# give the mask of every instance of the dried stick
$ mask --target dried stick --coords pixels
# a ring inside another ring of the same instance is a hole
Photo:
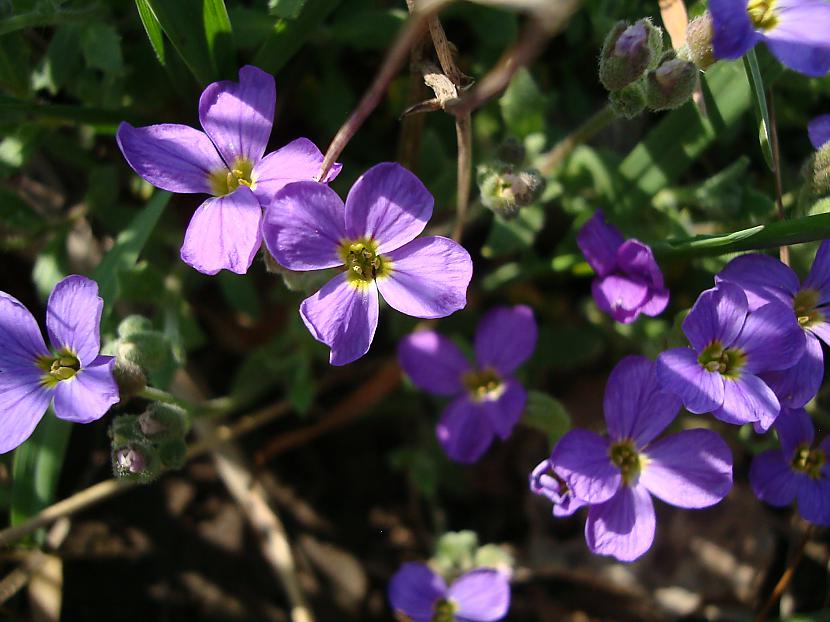
[[[30,552],[17,568],[13,570],[0,581],[0,606],[5,603],[24,587],[49,559],[49,555],[37,549]],[[63,518],[52,527],[46,537],[46,545],[49,551],[58,549],[68,534],[69,530],[69,522],[68,518]]]
[[[770,595],[752,622],[763,622],[767,617],[771,609],[779,599],[790,583],[794,575],[796,569],[804,553],[807,544],[812,536],[813,530],[813,525],[810,525],[807,529],[792,558]]]

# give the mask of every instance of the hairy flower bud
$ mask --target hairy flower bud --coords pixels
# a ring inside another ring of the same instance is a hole
[[[704,70],[713,64],[715,61],[713,45],[713,29],[711,16],[707,11],[704,14],[694,19],[688,24],[686,32],[686,40],[685,53],[684,57],[694,63],[699,69]]]
[[[173,405],[157,402],[150,405],[147,410],[138,417],[138,425],[144,436],[151,439],[166,438],[183,439],[186,435],[190,428],[190,419],[188,413],[183,409]]]
[[[656,111],[675,109],[684,104],[691,98],[697,83],[698,69],[694,63],[674,57],[668,53],[657,68],[648,72],[645,86],[646,104],[649,109]]]
[[[134,334],[153,330],[152,322],[146,317],[138,315],[130,315],[123,319],[118,325],[117,332],[119,338],[128,338]]]
[[[153,330],[131,330],[126,336],[122,336],[116,348],[116,354],[118,362],[128,362],[136,365],[146,372],[152,372],[160,370],[170,364],[173,359],[173,349],[169,338],[161,332]]]
[[[113,375],[118,386],[120,398],[122,402],[126,402],[129,398],[137,394],[147,386],[147,378],[145,373],[140,366],[128,360],[123,360],[117,359],[113,369]]]
[[[830,194],[830,142],[826,142],[807,162],[802,170],[802,172],[807,182],[807,190],[812,197],[818,197]]]
[[[644,87],[642,81],[637,81],[620,90],[609,93],[609,102],[613,111],[617,116],[629,119],[633,118],[640,114],[644,109],[646,104],[646,99]]]
[[[623,88],[639,79],[645,71],[654,66],[662,51],[662,30],[656,26],[648,18],[644,18],[629,27],[623,22],[618,22],[608,34],[604,43],[600,58],[599,78],[606,89],[613,92]]]
[[[148,445],[140,443],[133,443],[118,447],[114,442],[112,454],[113,474],[118,478],[136,480],[144,483],[148,483],[155,479],[160,473],[160,466],[152,448]]]
[[[482,204],[507,219],[515,217],[520,208],[533,203],[541,194],[545,186],[544,180],[539,172],[535,169],[517,169],[508,165],[496,167],[481,165],[478,172],[478,180]]]

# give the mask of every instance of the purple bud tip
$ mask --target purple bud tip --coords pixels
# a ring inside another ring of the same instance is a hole
[[[628,27],[619,37],[615,45],[614,54],[619,57],[630,56],[639,53],[643,46],[646,44],[648,35],[645,25],[642,21],[639,21]]]
[[[116,459],[118,467],[123,471],[129,471],[130,473],[137,474],[143,472],[146,467],[146,461],[143,455],[134,449],[124,448],[117,451]]]

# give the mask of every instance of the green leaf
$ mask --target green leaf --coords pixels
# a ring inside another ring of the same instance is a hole
[[[763,156],[770,170],[774,172],[774,166],[772,152],[771,121],[766,99],[766,95],[763,80],[754,49],[750,49],[744,56],[743,60],[752,95],[755,112],[759,125],[759,141]]]
[[[6,188],[0,187],[0,221],[2,228],[29,234],[35,234],[42,230],[44,226],[43,220],[39,215],[35,213],[31,206],[16,193]]]
[[[0,89],[19,97],[26,98],[30,96],[29,71],[29,47],[27,41],[20,32],[0,37]]]
[[[544,225],[545,219],[544,209],[537,205],[531,205],[521,209],[514,219],[506,220],[498,216],[494,217],[490,232],[481,252],[484,257],[489,258],[503,256],[511,253],[528,249],[534,243],[536,236],[541,230]]]
[[[163,32],[160,24],[147,0],[135,0],[137,9],[144,28],[154,52],[160,64],[165,66],[166,53]]]
[[[513,77],[507,89],[498,101],[507,129],[510,134],[522,139],[532,133],[544,131],[547,99],[542,93],[528,70],[522,67]]]
[[[823,609],[823,610],[808,614],[799,614],[778,620],[780,622],[830,622],[830,609]],[[770,622],[776,622],[775,620]]]
[[[121,48],[121,37],[113,26],[99,22],[92,22],[83,28],[81,36],[81,47],[88,67],[99,69],[105,73],[115,76],[120,76],[123,72],[123,60]]]
[[[563,404],[558,400],[542,392],[529,390],[523,420],[525,424],[540,430],[547,435],[551,447],[571,428],[571,419]]]
[[[268,5],[269,13],[276,17],[290,19],[297,19],[307,0],[269,0]]]

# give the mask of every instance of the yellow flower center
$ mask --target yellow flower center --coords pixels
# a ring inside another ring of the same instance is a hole
[[[716,372],[729,379],[736,379],[740,377],[740,370],[746,362],[746,356],[744,352],[735,348],[725,348],[717,341],[713,341],[710,345],[705,348],[698,358],[698,362],[709,371]]]
[[[759,29],[767,31],[775,27],[778,23],[778,17],[774,10],[775,0],[749,0],[747,11],[754,26]]]
[[[46,355],[38,358],[36,362],[37,366],[45,372],[41,380],[42,384],[51,389],[61,381],[67,380],[75,376],[80,369],[80,363],[76,355],[69,350],[65,348],[59,351],[54,355]]]
[[[811,450],[808,445],[804,444],[797,449],[791,464],[792,468],[797,471],[805,474],[814,479],[820,479],[822,467],[827,463],[827,457],[822,449],[816,448]]]
[[[629,484],[636,480],[639,475],[645,467],[648,461],[646,456],[639,453],[633,441],[629,439],[625,439],[612,443],[609,449],[609,456],[613,464],[618,467],[621,473],[624,483]]]
[[[793,306],[796,316],[798,322],[804,329],[824,321],[824,317],[822,313],[816,309],[819,299],[819,293],[816,289],[807,288],[799,291],[795,296],[793,300]]]
[[[215,196],[223,196],[229,194],[237,189],[241,185],[254,189],[256,184],[252,177],[253,164],[247,158],[237,158],[234,162],[230,170],[223,168],[214,172],[209,175],[209,182],[212,194]]]
[[[378,243],[369,238],[362,238],[357,240],[347,240],[342,242],[339,249],[340,256],[346,268],[348,281],[354,285],[365,285],[377,278],[388,276],[391,270],[392,263],[389,258],[377,253]]]
[[[447,599],[440,599],[434,606],[434,612],[430,622],[455,622],[455,614],[457,607],[455,603]]]
[[[504,384],[500,376],[497,371],[491,368],[486,368],[482,370],[472,370],[465,373],[462,377],[462,383],[467,390],[471,398],[475,401],[482,401],[486,399],[496,399],[501,396],[504,390]]]

